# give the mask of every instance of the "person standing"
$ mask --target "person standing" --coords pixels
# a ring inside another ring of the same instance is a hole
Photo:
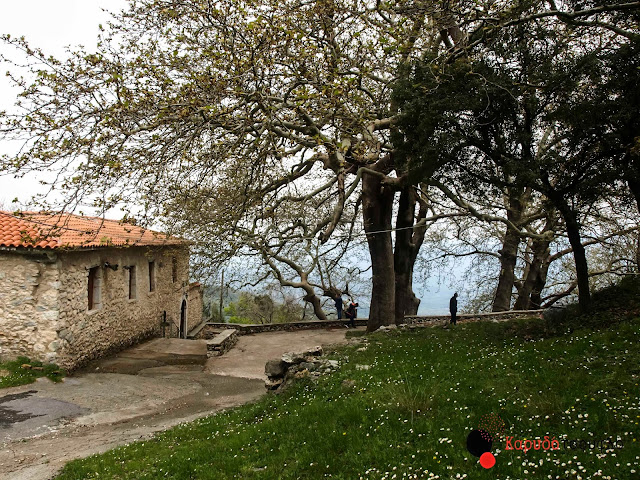
[[[349,319],[349,326],[352,328],[356,328],[355,319],[357,315],[357,308],[359,304],[351,299],[349,304],[345,312],[346,317]]]
[[[457,300],[458,294],[457,292],[451,297],[450,302],[451,323],[455,325],[457,320]]]
[[[334,299],[337,312],[337,319],[340,320],[342,319],[342,314],[343,304],[342,295],[340,292]]]

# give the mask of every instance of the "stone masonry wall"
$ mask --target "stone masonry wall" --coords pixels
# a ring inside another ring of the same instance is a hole
[[[68,369],[72,369],[107,353],[120,350],[145,338],[159,334],[163,311],[167,311],[167,321],[179,327],[182,301],[187,298],[188,286],[188,247],[167,247],[160,249],[140,247],[99,249],[88,251],[71,251],[59,254],[60,284],[60,312],[57,327],[59,343],[56,353],[56,363]],[[89,270],[97,266],[101,293],[100,305],[92,310],[88,309],[88,284]],[[135,298],[129,299],[129,266],[135,266]],[[154,261],[155,290],[150,292],[149,261]],[[105,263],[118,266],[117,270],[106,267]],[[176,269],[175,282],[173,273],[174,265]]]
[[[57,346],[59,323],[58,301],[59,275],[54,256],[43,254],[23,254],[11,251],[0,251],[0,359],[4,360],[24,356],[49,362],[54,360]]]
[[[194,328],[202,323],[203,309],[202,288],[199,283],[194,283],[189,286],[188,295],[188,305],[187,314],[188,320],[187,333]]]

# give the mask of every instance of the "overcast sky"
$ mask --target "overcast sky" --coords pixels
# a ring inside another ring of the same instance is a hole
[[[45,53],[60,57],[65,56],[65,46],[84,45],[88,51],[96,47],[98,33],[98,24],[107,22],[110,15],[103,10],[118,11],[127,6],[127,0],[23,0],[12,2],[3,0],[0,18],[0,33],[26,37],[32,46],[41,48]],[[11,207],[10,201],[16,197],[21,201],[26,201],[38,191],[39,184],[33,177],[18,179],[0,175],[0,205],[4,204],[7,208]],[[14,102],[17,91],[11,88],[4,74],[9,68],[8,64],[0,63],[0,110],[10,110]],[[0,51],[16,59],[15,54],[4,44],[0,42]],[[10,146],[0,144],[0,153],[8,153]]]

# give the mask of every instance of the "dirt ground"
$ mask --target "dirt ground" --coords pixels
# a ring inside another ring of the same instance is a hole
[[[223,409],[254,401],[264,394],[264,364],[269,360],[291,351],[301,351],[312,346],[346,343],[345,329],[273,332],[240,337],[237,345],[223,356],[207,359],[204,342],[157,339],[91,365],[89,369],[65,379],[63,383],[55,384],[44,378],[33,384],[0,390],[0,478],[16,480],[43,480],[52,478],[70,460],[100,453],[121,445],[146,438],[180,423],[191,421]]]

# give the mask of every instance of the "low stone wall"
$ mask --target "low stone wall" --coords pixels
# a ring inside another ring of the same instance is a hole
[[[242,335],[275,331],[291,331],[311,329],[340,328],[345,328],[348,324],[348,320],[337,320],[321,321],[316,321],[292,322],[287,323],[265,324],[248,324],[214,323],[208,322],[196,332],[194,328],[194,339],[206,339],[211,338],[225,329],[232,328],[237,330],[238,335]],[[356,326],[367,326],[367,318],[355,319]]]
[[[187,334],[187,338],[192,340],[207,339],[213,338],[217,333],[221,333],[224,329],[220,328],[216,330],[212,328],[208,329],[206,328],[209,324],[205,321],[201,321],[198,325],[194,326]],[[236,328],[233,324],[228,328]]]
[[[238,342],[236,329],[225,329],[211,339],[206,341],[208,356],[220,356],[233,347]]]
[[[238,335],[242,335],[274,331],[292,331],[310,329],[343,328],[348,325],[348,320],[334,320],[322,321],[311,321],[269,324],[234,324],[205,322],[193,331],[189,338],[198,339],[210,339],[224,330],[230,328],[236,329]],[[458,321],[468,322],[479,321],[502,321],[519,318],[534,317],[541,317],[544,310],[527,310],[523,311],[496,312],[476,314],[462,314],[457,316]],[[450,321],[450,315],[441,315],[437,316],[405,316],[405,324],[431,324],[444,323]],[[367,326],[367,318],[360,318],[355,320],[356,326]]]
[[[544,310],[514,310],[515,311],[481,313],[475,314],[461,314],[457,315],[457,320],[464,322],[489,321],[503,321],[520,318],[534,317],[541,318]],[[441,315],[437,316],[405,316],[405,324],[423,324],[448,322],[452,319],[450,315]]]

